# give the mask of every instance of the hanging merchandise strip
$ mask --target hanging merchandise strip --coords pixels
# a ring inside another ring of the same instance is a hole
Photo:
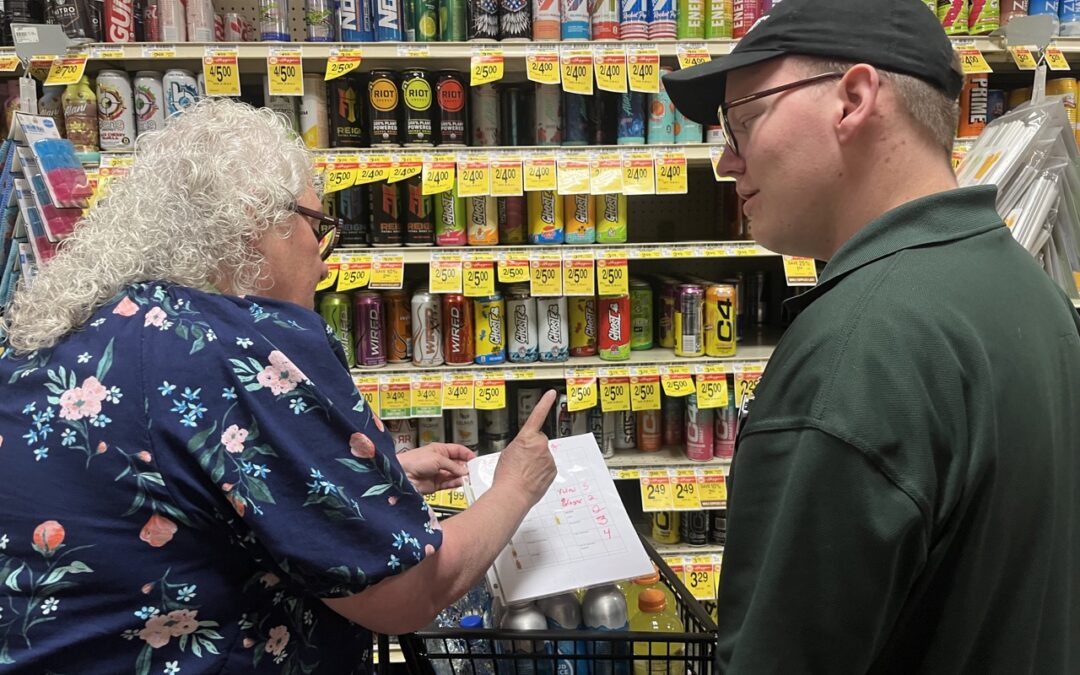
[[[328,81],[345,75],[359,68],[362,61],[362,50],[357,47],[333,46],[330,50],[330,54],[327,60],[324,81]]]

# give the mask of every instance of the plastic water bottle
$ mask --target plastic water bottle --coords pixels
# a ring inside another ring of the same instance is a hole
[[[465,644],[468,657],[454,660],[454,669],[457,675],[495,675],[494,661],[489,657],[485,659],[483,655],[491,654],[490,642],[482,638],[466,638]],[[463,617],[460,622],[460,628],[468,630],[483,629],[483,618],[478,615],[468,615]]]
[[[538,607],[546,615],[548,628],[555,630],[578,630],[583,628],[580,603],[574,593],[565,593],[560,595],[544,598],[538,601]],[[587,647],[584,640],[560,640],[555,642],[555,675],[589,675],[589,661],[577,660],[571,657],[585,655]]]
[[[582,601],[582,616],[585,627],[590,630],[626,632],[629,628],[626,598],[614,583],[588,589]],[[591,662],[592,675],[629,675],[630,645],[624,641],[595,641],[589,644],[589,652],[594,655],[616,657],[611,660],[596,660]],[[613,638],[620,637],[614,634]]]

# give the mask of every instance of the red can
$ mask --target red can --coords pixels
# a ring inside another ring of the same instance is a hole
[[[385,310],[387,337],[387,362],[392,363],[406,363],[412,361],[412,333],[410,299],[406,292],[398,290],[384,292],[383,297]]]
[[[742,38],[754,25],[761,15],[762,7],[762,0],[733,0],[733,25],[732,38],[737,39]]]
[[[126,43],[135,41],[135,29],[134,0],[105,0],[104,6],[105,16],[105,37],[107,42],[114,43]]]
[[[160,26],[161,15],[158,0],[147,0],[144,4],[143,11],[144,40],[147,42],[162,42]]]
[[[497,212],[500,244],[526,244],[526,198],[522,196],[513,196],[511,197],[499,197],[497,201]]]
[[[214,36],[215,42],[225,42],[225,20],[223,14],[215,14],[214,25]]]
[[[599,355],[601,359],[616,361],[629,359],[630,355],[631,312],[629,295],[614,295],[612,296],[600,296],[598,300],[597,311],[599,319],[598,342]]]
[[[647,410],[637,412],[638,447],[642,450],[649,451],[655,451],[661,449],[663,440],[662,427],[662,414],[660,410]]]
[[[241,15],[234,12],[224,14],[224,42],[240,42],[245,41],[244,32],[245,26],[245,22]]]
[[[444,357],[447,364],[458,365],[471,364],[474,360],[474,335],[472,315],[473,311],[472,302],[462,294],[444,294],[442,300],[442,309],[444,328]]]

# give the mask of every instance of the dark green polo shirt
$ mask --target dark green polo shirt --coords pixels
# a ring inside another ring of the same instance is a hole
[[[721,671],[738,675],[888,673],[1075,675],[1080,672],[1080,320],[1068,300],[1012,237],[994,210],[995,188],[970,188],[946,192],[905,204],[874,221],[843,246],[825,268],[819,286],[792,300],[801,311],[768,364],[739,435],[734,465],[719,602]]]

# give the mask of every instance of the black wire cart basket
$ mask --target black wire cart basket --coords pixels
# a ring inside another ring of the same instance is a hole
[[[595,630],[511,630],[499,629],[431,628],[398,637],[409,675],[711,675],[716,669],[717,626],[705,609],[689,592],[648,542],[643,539],[645,549],[659,569],[661,581],[672,593],[684,633],[653,633]]]

